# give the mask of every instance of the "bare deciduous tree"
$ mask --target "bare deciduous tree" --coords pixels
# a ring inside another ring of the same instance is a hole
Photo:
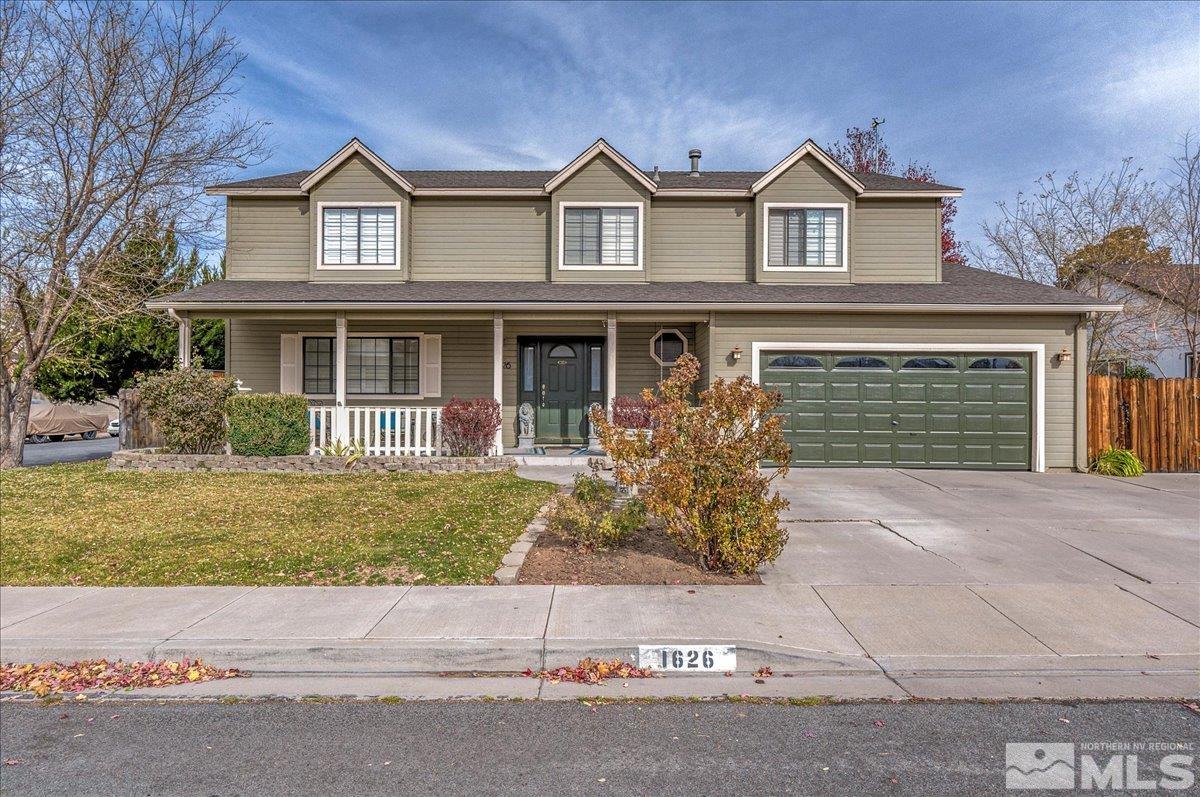
[[[1052,173],[1039,179],[1035,192],[1018,194],[1015,204],[999,203],[999,218],[981,225],[987,245],[970,247],[972,260],[991,270],[1088,293],[1106,301],[1127,305],[1123,314],[1098,316],[1089,323],[1091,366],[1111,357],[1155,363],[1161,350],[1187,344],[1194,352],[1200,332],[1196,309],[1200,285],[1196,264],[1200,257],[1200,148],[1191,134],[1183,136],[1166,186],[1147,180],[1128,158],[1118,168],[1091,179],[1074,174],[1061,184]],[[1141,251],[1122,238],[1126,230],[1143,230]]]
[[[0,315],[0,361],[0,467],[20,465],[33,389],[38,370],[64,341],[59,330],[73,308],[86,307],[100,319],[140,310],[147,294],[138,259],[122,253],[123,245],[147,217],[173,220],[178,237],[196,242],[212,229],[214,208],[203,201],[202,186],[264,155],[262,123],[223,112],[234,90],[234,74],[241,61],[233,39],[216,24],[221,8],[203,14],[190,2],[164,6],[127,1],[61,4],[5,2],[0,10],[0,172]]]
[[[1169,283],[1163,287],[1173,299],[1171,326],[1176,330],[1180,344],[1186,346],[1196,360],[1200,360],[1200,306],[1200,144],[1191,133],[1181,139],[1179,154],[1173,159],[1165,194],[1165,208],[1166,242],[1172,249],[1177,267],[1168,278]]]

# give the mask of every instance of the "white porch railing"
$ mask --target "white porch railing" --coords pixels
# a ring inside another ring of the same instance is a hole
[[[315,454],[338,439],[349,445],[361,443],[367,456],[431,456],[443,453],[441,415],[441,407],[350,407],[341,409],[329,406],[311,406],[309,412],[310,453]],[[339,414],[344,419],[345,431],[337,428]]]

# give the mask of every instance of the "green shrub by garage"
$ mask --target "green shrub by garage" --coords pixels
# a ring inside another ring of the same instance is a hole
[[[306,454],[309,448],[308,403],[304,395],[264,394],[237,394],[228,400],[227,409],[229,442],[233,454],[249,456],[280,456]]]

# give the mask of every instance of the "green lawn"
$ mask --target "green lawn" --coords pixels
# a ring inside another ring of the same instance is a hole
[[[295,474],[151,473],[107,472],[102,462],[0,470],[0,583],[7,585],[174,585],[467,584],[488,582],[512,542],[553,492],[553,485],[521,479],[512,473],[472,474],[359,474],[344,476],[315,476]]]

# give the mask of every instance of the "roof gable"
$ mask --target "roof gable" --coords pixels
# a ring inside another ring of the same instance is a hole
[[[344,146],[301,181],[299,187],[301,191],[308,192],[321,181],[347,160],[357,154],[371,163],[398,186],[408,193],[413,192],[413,185],[402,175],[394,169],[357,138],[353,138]]]
[[[751,192],[757,194],[768,186],[787,171],[805,156],[811,156],[827,168],[836,176],[853,189],[856,195],[862,193],[865,189],[864,184],[851,172],[847,170],[833,158],[822,150],[812,139],[809,139],[773,167],[752,184]]]
[[[577,172],[583,168],[599,155],[606,155],[648,191],[652,194],[656,192],[658,187],[656,183],[647,176],[622,154],[606,142],[603,138],[599,139],[546,182],[544,187],[547,192],[552,192],[568,180]]]

